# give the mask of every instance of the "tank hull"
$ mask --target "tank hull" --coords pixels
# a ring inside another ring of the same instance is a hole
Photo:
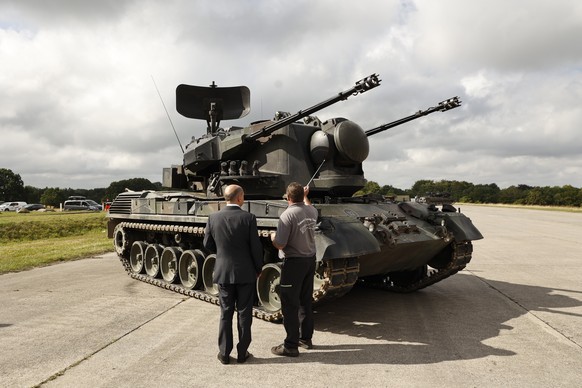
[[[441,280],[464,268],[471,258],[472,249],[471,240],[483,238],[466,216],[457,212],[444,212],[432,205],[398,203],[366,198],[343,198],[331,203],[314,203],[319,213],[316,232],[317,272],[314,281],[314,301],[319,302],[342,296],[350,290],[356,282],[397,292],[410,292]],[[116,198],[109,209],[108,233],[127,273],[138,280],[217,304],[217,286],[211,282],[215,254],[205,250],[202,244],[206,223],[209,215],[225,206],[223,201],[200,198],[185,192],[158,192],[144,191],[123,193]],[[268,321],[278,321],[282,318],[278,296],[278,278],[280,274],[280,260],[277,251],[270,242],[270,232],[276,230],[279,217],[288,205],[283,200],[249,200],[242,207],[257,216],[258,231],[264,250],[264,269],[257,283],[258,302],[254,311],[255,316]]]

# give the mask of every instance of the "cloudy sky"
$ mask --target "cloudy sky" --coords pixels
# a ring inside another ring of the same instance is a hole
[[[205,133],[205,123],[181,117],[175,110],[175,87],[181,83],[206,86],[214,81],[220,86],[247,85],[251,91],[251,113],[243,119],[221,123],[228,127],[271,118],[276,110],[296,112],[353,86],[354,82],[372,73],[380,74],[382,86],[318,112],[319,118],[346,117],[368,129],[427,108],[449,97],[460,96],[463,106],[445,113],[438,112],[373,137],[364,169],[367,179],[405,189],[419,179],[462,180],[478,184],[550,186],[582,185],[582,2],[574,0],[473,1],[455,0],[389,0],[367,1],[312,0],[162,1],[0,0],[0,166],[20,174],[26,186],[86,188],[107,187],[111,181],[140,177],[160,182],[163,167],[181,163],[182,153],[154,85],[154,78],[183,145]]]

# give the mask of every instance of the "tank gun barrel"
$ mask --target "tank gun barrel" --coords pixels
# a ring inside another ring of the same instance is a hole
[[[295,114],[283,118],[273,123],[268,125],[261,129],[246,136],[244,140],[253,141],[269,135],[275,131],[327,107],[337,102],[344,100],[353,95],[357,95],[365,92],[380,85],[381,81],[378,74],[373,74],[356,82],[355,86],[345,91],[339,93],[335,96],[304,110],[301,110]]]
[[[437,106],[429,108],[423,111],[422,110],[415,113],[414,114],[386,124],[384,124],[375,128],[365,131],[366,136],[371,136],[386,130],[427,115],[438,111],[442,112],[459,107],[461,105],[461,101],[457,95],[456,97],[450,98],[439,103]]]

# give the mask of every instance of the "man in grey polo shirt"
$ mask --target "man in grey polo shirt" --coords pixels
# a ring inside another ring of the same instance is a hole
[[[283,344],[271,348],[272,353],[277,355],[295,357],[299,355],[298,346],[308,349],[312,348],[312,337],[314,329],[312,306],[313,283],[315,270],[315,252],[314,229],[317,221],[318,213],[308,198],[309,188],[294,182],[287,187],[286,193],[289,207],[281,214],[276,233],[270,234],[274,246],[283,252],[284,256],[281,269],[280,294],[283,317],[283,322],[286,332],[286,337]]]

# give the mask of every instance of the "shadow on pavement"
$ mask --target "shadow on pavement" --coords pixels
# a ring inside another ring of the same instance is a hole
[[[485,280],[475,287],[476,276],[457,275],[458,281],[445,282],[411,294],[397,294],[357,286],[347,295],[339,299],[316,306],[316,330],[314,337],[315,350],[302,352],[299,358],[255,359],[258,363],[315,362],[346,365],[375,363],[396,364],[423,364],[457,360],[468,360],[492,356],[514,356],[516,352],[485,344],[504,332],[511,333],[512,327],[510,321],[532,311],[553,311],[550,309],[582,306],[582,301],[563,295],[555,295],[555,289]],[[321,332],[328,332],[347,336],[344,344],[331,346],[321,343]],[[519,295],[520,302],[516,302],[510,295]],[[571,314],[553,310],[557,314]]]

